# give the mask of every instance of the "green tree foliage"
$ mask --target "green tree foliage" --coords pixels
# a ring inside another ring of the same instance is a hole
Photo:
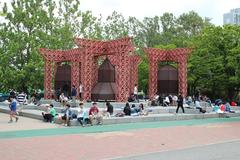
[[[173,43],[177,45],[179,47],[187,47],[194,37],[200,34],[203,29],[208,26],[211,26],[210,19],[208,18],[204,18],[204,19],[197,14],[196,12],[192,11],[188,12],[190,13],[184,13],[178,17],[178,18],[176,21],[176,31],[177,29],[176,35],[177,35]]]
[[[148,66],[148,60],[146,56],[144,55],[142,55],[141,58],[142,58],[142,62],[139,64],[138,71],[138,84],[139,82],[138,87],[139,91],[143,90],[145,94],[146,93],[149,91],[147,91],[148,87],[148,77],[149,79],[148,75],[149,71],[147,70],[149,69]]]
[[[160,45],[159,44],[163,46],[166,45],[168,45],[174,42],[174,38],[175,39],[177,34],[175,33],[177,33],[176,26],[176,17],[171,13],[164,13],[160,18],[161,21],[162,31],[160,38],[160,43],[156,45]],[[160,48],[162,48],[161,46]]]
[[[1,83],[1,87],[4,91],[10,88],[14,88],[18,90],[22,90],[26,91],[30,88],[43,88],[43,61],[41,57],[38,52],[38,49],[42,47],[53,49],[64,49],[71,48],[73,45],[72,40],[73,36],[70,25],[67,23],[63,23],[61,19],[56,18],[54,15],[55,6],[56,6],[55,2],[51,0],[34,0],[30,1],[26,0],[18,0],[11,3],[10,9],[5,5],[3,9],[3,13],[5,14],[5,21],[0,23],[0,42],[1,40],[0,53],[1,68],[0,76],[2,81]]]
[[[189,61],[189,82],[191,89],[194,93],[195,88],[201,88],[202,92],[210,94],[212,97],[217,98],[219,97],[232,99],[239,89],[240,88],[239,69],[239,59],[238,59],[240,51],[240,26],[224,25],[226,26],[220,27],[210,26],[203,30],[202,34],[201,34],[194,40],[195,46],[194,51]]]
[[[114,39],[128,36],[128,28],[126,24],[126,21],[122,14],[120,14],[115,11],[111,15],[107,17],[106,22],[104,25],[104,35],[105,39]]]

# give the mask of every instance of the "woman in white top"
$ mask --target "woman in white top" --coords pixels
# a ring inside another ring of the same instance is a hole
[[[61,93],[60,97],[59,95],[59,101],[62,103],[65,99],[64,93]]]
[[[135,98],[137,101],[138,103],[138,89],[137,84],[135,84],[134,89],[134,94]]]
[[[78,112],[77,119],[81,125],[82,126],[84,127],[87,122],[88,120],[89,122],[89,119],[87,111],[83,109],[83,104],[84,103],[80,102]]]
[[[83,97],[82,98],[83,94],[82,96],[83,90],[83,85],[81,83],[80,81],[79,92],[79,96],[81,101]]]

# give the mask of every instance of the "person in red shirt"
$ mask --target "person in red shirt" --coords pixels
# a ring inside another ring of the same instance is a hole
[[[97,108],[97,103],[95,102],[93,102],[93,106],[90,108],[89,112],[89,116],[90,124],[93,125],[93,120],[96,119],[97,123],[97,125],[101,125],[103,120],[102,114],[100,113],[98,107]]]
[[[225,105],[222,103],[220,106],[220,110],[223,112],[225,112]]]
[[[237,102],[236,104],[233,100],[231,103],[231,106],[237,106]]]

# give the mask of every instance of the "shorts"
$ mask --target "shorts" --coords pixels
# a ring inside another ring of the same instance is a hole
[[[62,115],[62,120],[66,120],[67,118],[65,114],[63,117]],[[67,119],[70,120],[70,117]]]
[[[16,107],[14,107],[10,109],[12,113],[13,112],[16,112]]]

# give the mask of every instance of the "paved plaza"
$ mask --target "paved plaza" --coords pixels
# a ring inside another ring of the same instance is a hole
[[[239,148],[240,146],[240,141],[235,141],[226,142],[220,143],[207,145],[199,146],[194,147],[168,151],[164,152],[159,152],[151,153],[135,156],[114,159],[117,160],[167,160],[216,160],[238,160],[240,156]]]
[[[230,118],[217,118],[197,120],[170,121],[160,122],[152,122],[124,124],[120,124],[86,127],[64,127],[60,125],[45,123],[41,121],[28,118],[20,117],[19,122],[8,124],[9,118],[7,114],[0,113],[0,143],[1,149],[0,151],[1,159],[8,160],[53,160],[55,159],[59,160],[63,159],[74,160],[91,160],[114,159],[159,159],[161,156],[161,159],[180,159],[181,155],[185,159],[195,159],[193,152],[199,153],[207,151],[205,157],[212,158],[206,155],[216,152],[211,145],[215,145],[219,148],[219,152],[223,153],[225,157],[232,156],[232,160],[240,155],[232,148],[239,147],[240,135],[240,117]],[[232,151],[226,152],[220,152],[226,147]],[[209,152],[211,150],[214,152]]]

